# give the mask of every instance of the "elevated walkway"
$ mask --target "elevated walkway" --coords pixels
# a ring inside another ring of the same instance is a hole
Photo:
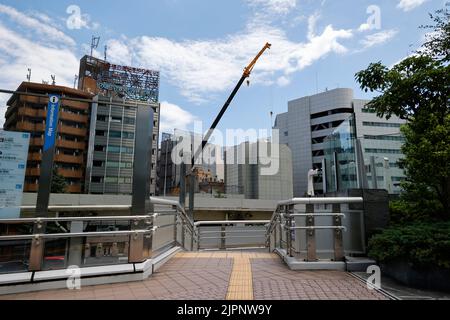
[[[245,251],[215,252],[179,252],[150,277],[142,281],[90,286],[81,286],[81,290],[74,290],[62,289],[0,296],[2,300],[112,300],[299,300],[344,299],[383,300],[388,298],[380,292],[367,289],[366,285],[349,274],[341,271],[310,271],[298,272],[290,270],[285,266],[276,254]]]

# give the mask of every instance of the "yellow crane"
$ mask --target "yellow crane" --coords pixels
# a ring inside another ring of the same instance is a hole
[[[201,148],[197,150],[192,158],[191,162],[192,168],[191,166],[189,189],[189,211],[193,218],[194,200],[194,192],[195,170],[195,160],[203,151],[214,131],[237,93],[246,79],[250,77],[254,67],[259,59],[264,53],[267,50],[271,48],[271,44],[267,42],[262,49],[244,70],[243,75],[227,100],[204,138],[202,142]],[[184,204],[184,199],[182,201]]]

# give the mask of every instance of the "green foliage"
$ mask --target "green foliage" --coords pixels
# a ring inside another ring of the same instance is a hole
[[[56,166],[53,170],[52,179],[51,189],[51,193],[61,194],[63,193],[67,193],[68,184],[65,178],[59,174],[56,168]]]
[[[375,235],[369,242],[369,256],[381,263],[386,263],[398,261],[405,261],[417,268],[426,268],[435,266],[450,269],[450,221],[443,223],[417,223],[412,225],[392,227],[386,230],[381,234]]]

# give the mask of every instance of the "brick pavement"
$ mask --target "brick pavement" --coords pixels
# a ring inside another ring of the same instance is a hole
[[[344,272],[330,271],[315,271],[301,272],[289,270],[276,255],[267,253],[249,252],[184,252],[178,254],[148,279],[143,281],[108,285],[89,286],[75,291],[65,289],[1,296],[0,300],[155,300],[222,300],[226,299],[235,300],[286,300],[321,299],[384,299],[380,293],[370,291],[360,282]]]

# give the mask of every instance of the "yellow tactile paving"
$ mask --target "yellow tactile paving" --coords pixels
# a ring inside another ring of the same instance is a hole
[[[249,256],[235,256],[234,261],[232,273],[230,279],[226,300],[253,300],[253,285],[251,265]]]

